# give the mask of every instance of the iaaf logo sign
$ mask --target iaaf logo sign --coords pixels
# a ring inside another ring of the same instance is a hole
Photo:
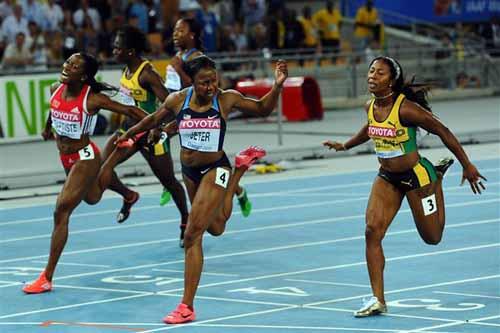
[[[369,136],[386,137],[390,137],[395,138],[396,136],[396,130],[393,128],[389,128],[373,126],[369,126],[368,129],[368,134]]]
[[[182,120],[180,123],[179,129],[190,129],[194,128],[211,129],[219,129],[220,127],[220,119],[213,119],[199,118],[201,119],[196,119]]]

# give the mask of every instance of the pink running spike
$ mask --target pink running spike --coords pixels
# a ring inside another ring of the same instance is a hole
[[[194,309],[192,309],[187,305],[183,303],[180,303],[175,310],[174,310],[169,314],[163,318],[163,321],[167,324],[180,324],[189,322],[195,320],[195,314]]]
[[[240,152],[235,158],[235,165],[238,169],[240,167],[244,167],[248,168],[259,159],[265,156],[266,155],[266,151],[262,148],[257,146],[251,146],[246,149]]]

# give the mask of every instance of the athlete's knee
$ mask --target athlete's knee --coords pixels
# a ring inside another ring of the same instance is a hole
[[[440,234],[427,235],[427,236],[423,238],[424,242],[429,245],[436,245],[440,243],[442,238],[442,233],[438,233]]]
[[[69,214],[70,216],[72,210],[70,204],[66,202],[61,202],[57,204],[53,214],[54,219],[54,223],[55,225],[59,225],[62,223],[67,223],[68,220],[69,222]]]
[[[384,233],[382,229],[379,224],[372,223],[368,221],[368,222],[365,227],[365,239],[368,241],[372,241],[381,242],[384,236]]]
[[[193,246],[197,241],[201,241],[201,238],[205,230],[204,229],[200,224],[195,222],[195,221],[190,220],[187,228],[184,235],[184,246],[185,248],[189,248]]]
[[[225,221],[215,220],[207,231],[213,236],[216,237],[220,236],[224,233],[225,229]]]

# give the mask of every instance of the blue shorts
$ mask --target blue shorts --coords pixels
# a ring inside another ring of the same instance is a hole
[[[190,167],[182,164],[182,173],[191,180],[196,183],[199,184],[206,173],[207,174],[210,170],[220,167],[224,167],[231,168],[231,164],[225,152],[222,157],[218,160],[212,163],[200,166],[194,167]]]

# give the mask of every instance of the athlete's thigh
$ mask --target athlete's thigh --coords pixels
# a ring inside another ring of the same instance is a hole
[[[219,167],[211,170],[202,178],[192,204],[190,215],[190,223],[197,224],[191,227],[206,230],[212,221],[215,215],[222,204],[227,188],[227,184],[229,183],[230,171],[229,169]],[[227,175],[222,183],[220,179],[221,173]],[[188,222],[188,229],[190,226]]]
[[[104,162],[110,155],[115,148],[116,147],[115,142],[118,137],[119,137],[118,133],[113,133],[107,140],[101,153],[102,161]]]
[[[100,161],[99,156],[97,153],[95,158],[91,160],[81,160],[75,163],[69,172],[62,190],[57,200],[57,207],[72,210],[82,201],[89,190],[97,180],[97,176],[100,168]]]
[[[192,204],[196,195],[199,185],[184,174],[183,175],[183,180],[186,187],[187,192],[190,200],[191,205]]]
[[[171,178],[175,177],[173,169],[173,162],[171,156],[167,151],[163,154],[159,155],[155,155],[149,152],[144,149],[141,149],[141,153],[148,163],[150,167],[153,172],[158,178],[162,177],[163,178]]]
[[[385,232],[398,211],[404,197],[404,193],[396,188],[396,187],[380,177],[376,175],[371,191],[366,212],[366,222],[369,226],[374,227],[380,230],[379,228]]]

